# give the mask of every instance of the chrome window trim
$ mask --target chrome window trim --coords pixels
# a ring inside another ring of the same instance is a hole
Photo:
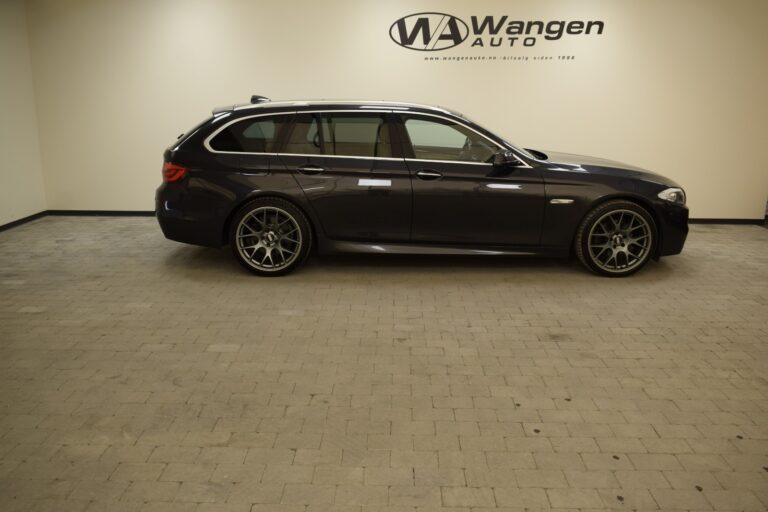
[[[295,156],[300,157],[331,158],[359,159],[368,160],[400,161],[406,160],[404,158],[386,157],[374,157],[358,156],[336,155],[313,154],[309,154],[287,153],[283,152],[281,153],[276,153],[273,155],[280,156],[284,156],[291,157]],[[236,153],[239,154],[246,154],[244,153]],[[256,154],[262,154],[261,152]]]
[[[218,154],[281,156],[297,156],[363,159],[397,161],[403,160],[410,161],[420,161],[436,163],[454,163],[474,165],[494,165],[487,162],[474,162],[458,160],[436,160],[413,158],[376,157],[350,156],[343,155],[301,154],[292,153],[217,151],[210,146],[210,141],[225,129],[235,123],[254,118],[292,114],[297,115],[306,113],[310,114],[319,113],[380,113],[384,114],[393,113],[393,111],[384,109],[376,110],[321,109],[315,110],[285,111],[262,113],[236,118],[222,125],[204,140],[203,145],[210,153]],[[407,112],[408,116],[423,116],[439,118],[462,126],[484,138],[500,149],[508,149],[458,119],[437,114],[418,112]],[[532,168],[529,164],[520,158],[515,151],[514,157],[522,164],[519,168]]]
[[[208,150],[212,153],[219,154],[243,155],[271,156],[278,156],[280,153],[262,152],[264,153],[252,152],[246,152],[224,151],[218,151]]]
[[[440,118],[462,126],[490,142],[499,149],[510,149],[503,146],[494,140],[463,122],[454,118],[443,116],[443,115],[419,112],[408,112],[406,115],[414,117],[417,116],[424,116]],[[475,165],[479,164],[484,165],[493,165],[493,163],[483,162],[473,162],[461,160],[431,160],[415,158],[411,159],[405,159],[419,161],[456,163],[471,164]],[[515,157],[522,165],[518,168],[531,168],[531,166],[525,161],[520,158],[517,153],[513,151]],[[403,125],[407,133],[406,123],[403,121]]]
[[[469,165],[493,166],[493,163],[485,162],[476,162],[457,160],[435,160],[429,159],[409,158],[404,159],[408,162],[419,162],[442,163]]]

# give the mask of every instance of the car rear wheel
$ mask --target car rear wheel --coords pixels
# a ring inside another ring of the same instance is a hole
[[[312,233],[305,215],[299,209],[289,202],[278,198],[261,198],[250,202],[238,211],[232,221],[229,236],[230,245],[237,260],[250,271],[261,276],[280,276],[291,272],[301,265],[308,255],[312,242]]]
[[[657,240],[657,229],[653,218],[645,208],[633,202],[624,200],[613,200],[598,206],[589,213],[579,226],[575,239],[575,251],[582,264],[596,274],[613,277],[622,277],[630,275],[641,269],[649,260],[655,251]]]

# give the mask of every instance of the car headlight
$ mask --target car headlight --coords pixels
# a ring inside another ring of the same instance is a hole
[[[686,196],[684,191],[680,188],[667,188],[659,193],[658,196],[661,199],[676,204],[685,205],[686,201]]]

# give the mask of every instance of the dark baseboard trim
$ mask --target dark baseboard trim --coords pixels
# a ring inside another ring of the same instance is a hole
[[[109,210],[46,210],[37,213],[0,226],[0,232],[10,229],[47,216],[103,216],[126,217],[151,217],[155,215],[155,211],[145,211],[141,210],[137,211]]]
[[[20,219],[1,225],[0,226],[0,232],[5,231],[24,224],[44,217],[48,215],[48,211],[42,211]]]
[[[727,224],[750,225],[758,225],[762,226],[768,222],[768,219],[723,219],[704,218],[700,219],[689,219],[689,224]]]
[[[52,216],[124,216],[128,217],[133,216],[155,216],[155,211],[147,211],[139,210],[135,211],[129,210],[124,211],[122,210],[47,210],[45,213]]]

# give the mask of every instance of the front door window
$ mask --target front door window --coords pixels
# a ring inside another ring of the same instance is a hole
[[[478,133],[462,125],[446,120],[435,118],[412,117],[405,120],[405,128],[410,139],[415,159],[487,163],[491,162],[498,148],[496,144]]]

